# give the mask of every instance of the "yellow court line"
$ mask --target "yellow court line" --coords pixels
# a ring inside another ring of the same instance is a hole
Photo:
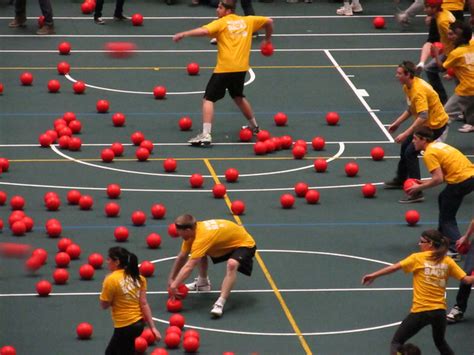
[[[272,289],[282,308],[287,318],[293,329],[297,335],[300,342],[307,355],[313,354],[311,350],[296,322],[292,314],[282,296],[278,288],[260,255],[257,250],[255,255],[256,259]],[[205,163],[216,184],[220,182],[214,169],[208,159],[204,159],[204,163]],[[227,206],[231,211],[231,202],[226,193],[224,197]],[[239,225],[243,225],[242,224],[240,217],[234,214],[233,215],[235,220]]]
[[[154,66],[156,67],[71,67],[71,70],[153,70],[157,71],[162,70],[185,70],[187,67],[160,67]],[[336,67],[332,65],[303,65],[299,66],[291,65],[286,66],[284,65],[278,65],[276,66],[252,66],[252,69],[333,69]],[[367,64],[365,65],[344,65],[338,66],[341,68],[393,68],[398,66],[395,64]],[[57,70],[57,67],[28,67],[0,67],[0,70]],[[202,66],[201,69],[214,69],[214,66]]]

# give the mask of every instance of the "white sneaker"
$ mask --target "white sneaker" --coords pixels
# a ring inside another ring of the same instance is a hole
[[[188,144],[189,143],[192,145],[199,146],[204,145],[208,145],[212,144],[212,139],[211,134],[207,134],[201,133],[196,136],[188,140]]]
[[[215,45],[217,45],[217,39],[215,38],[213,38],[210,40],[210,44]]]
[[[463,313],[461,309],[457,306],[454,306],[446,316],[446,318],[447,322],[452,324],[460,321],[463,320]]]
[[[218,318],[216,317],[221,317],[223,313],[223,306],[217,303],[213,305],[213,307],[210,312],[212,316]]]
[[[464,133],[474,132],[474,125],[466,124],[465,124],[460,128],[459,127],[458,131]]]
[[[189,291],[210,291],[211,289],[211,284],[208,278],[205,284],[198,284],[198,278],[195,278],[193,283],[185,284]]]
[[[352,2],[351,6],[353,13],[359,13],[363,12],[363,9],[360,3],[355,4],[353,3]]]
[[[407,14],[403,12],[401,12],[394,15],[395,19],[399,24],[403,26],[407,26],[409,23],[409,18]]]
[[[349,16],[353,16],[353,13],[352,6],[343,6],[336,10],[336,14],[338,15]]]

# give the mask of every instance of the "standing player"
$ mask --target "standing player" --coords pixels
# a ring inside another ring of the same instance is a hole
[[[455,148],[442,142],[434,142],[433,133],[429,128],[424,127],[417,130],[413,137],[413,143],[417,151],[424,151],[423,159],[427,168],[431,175],[431,179],[420,181],[407,189],[407,193],[412,196],[418,194],[422,190],[436,186],[446,182],[446,186],[441,192],[438,197],[439,218],[438,229],[443,235],[449,238],[450,242],[450,255],[457,257],[458,255],[455,248],[455,243],[461,236],[456,219],[456,215],[464,198],[474,190],[474,164],[470,162],[468,158]]]
[[[444,63],[442,64],[445,69],[452,69],[459,82],[455,89],[455,93],[450,97],[445,105],[445,109],[451,121],[456,119],[461,112],[464,116],[466,123],[458,131],[465,133],[474,132],[474,64],[471,59],[474,58],[474,44],[470,44],[472,36],[472,29],[469,24],[457,21],[450,26],[448,34],[449,39],[454,43],[456,47],[448,56]],[[450,75],[446,75],[447,79],[452,77]]]
[[[106,355],[135,354],[134,342],[136,337],[140,336],[144,328],[144,323],[148,324],[157,341],[161,340],[161,336],[154,324],[150,308],[147,301],[146,295],[147,283],[145,278],[139,274],[139,270],[136,255],[121,247],[113,247],[109,249],[107,261],[109,269],[112,272],[104,279],[102,291],[100,297],[100,304],[103,309],[112,308],[112,317],[114,324],[114,332],[105,352]]]
[[[447,315],[447,319],[448,323],[455,323],[463,320],[471,290],[471,285],[467,285],[462,282],[459,286],[458,292],[456,298],[456,303]],[[472,274],[474,270],[474,247],[469,246],[471,242],[470,240],[474,233],[474,219],[473,217],[466,232],[456,243],[458,249],[461,247],[469,248],[465,261],[463,270],[468,274]]]
[[[254,240],[243,227],[227,220],[216,219],[197,222],[192,215],[181,215],[174,221],[179,236],[183,238],[181,249],[173,266],[168,279],[169,291],[172,296],[179,296],[178,287],[188,278],[195,267],[199,264],[199,276],[193,283],[186,285],[191,291],[210,291],[211,285],[208,276],[208,256],[216,263],[227,261],[227,271],[222,283],[220,296],[213,306],[210,313],[215,317],[221,317],[223,313],[223,308],[235,283],[238,271],[251,277],[254,256],[256,251],[256,245]]]
[[[446,301],[445,294],[448,277],[453,277],[465,283],[470,284],[474,283],[474,276],[468,276],[450,257],[446,256],[448,249],[449,241],[436,230],[423,231],[419,241],[420,252],[412,254],[408,257],[390,266],[381,269],[373,273],[365,275],[362,279],[363,285],[369,285],[378,277],[396,272],[401,269],[405,272],[413,272],[413,301],[410,313],[402,322],[392,339],[390,353],[396,355],[403,344],[427,325],[431,325],[433,338],[436,346],[442,355],[455,354],[445,340],[446,320]]]
[[[402,86],[407,99],[407,108],[388,128],[389,132],[395,132],[403,122],[413,115],[415,118],[413,122],[405,131],[396,136],[395,141],[401,144],[400,159],[397,170],[396,177],[390,181],[385,182],[385,188],[394,189],[401,189],[405,180],[408,178],[420,179],[420,171],[418,157],[418,151],[413,144],[413,132],[417,129],[423,126],[431,128],[435,135],[435,139],[439,138],[447,129],[448,117],[441,103],[437,94],[429,84],[420,78],[415,76],[416,69],[414,63],[405,61],[397,67],[396,76]],[[419,202],[424,200],[423,194],[420,192],[399,200],[400,203],[408,203]]]
[[[211,134],[214,115],[214,103],[223,98],[227,89],[230,95],[248,121],[248,127],[258,134],[259,128],[250,104],[243,94],[245,75],[250,67],[249,62],[252,34],[263,27],[265,31],[265,38],[263,44],[271,44],[271,36],[273,32],[273,22],[270,18],[258,16],[246,16],[242,17],[235,14],[235,8],[236,0],[222,0],[216,10],[218,19],[204,26],[175,34],[173,39],[176,43],[186,37],[197,37],[208,36],[217,39],[218,54],[216,67],[207,85],[202,104],[203,126],[203,132],[188,141],[192,145],[209,145],[213,142]]]
[[[447,100],[447,95],[439,74],[440,70],[436,58],[431,59],[425,66],[425,63],[433,52],[433,56],[440,56],[439,60],[442,62],[454,47],[454,44],[448,40],[448,36],[449,26],[457,20],[450,11],[442,8],[443,0],[425,0],[425,13],[432,18],[431,19],[428,38],[421,51],[419,64],[417,66],[417,70],[425,70],[429,83],[438,94],[443,106]],[[438,53],[438,49],[433,45],[435,42],[439,42],[443,45],[444,49],[442,54]]]

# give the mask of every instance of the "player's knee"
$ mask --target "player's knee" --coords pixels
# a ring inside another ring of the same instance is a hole
[[[236,271],[237,270],[239,266],[239,262],[237,260],[233,259],[229,259],[227,262],[227,270],[230,272]]]

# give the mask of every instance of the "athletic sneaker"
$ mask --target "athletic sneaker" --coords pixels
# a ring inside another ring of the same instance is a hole
[[[99,18],[94,18],[95,25],[96,24],[101,25],[105,25],[106,22],[105,21],[102,17],[97,17]]]
[[[336,14],[338,15],[349,16],[353,16],[353,11],[351,6],[343,6],[336,10]]]
[[[223,306],[219,304],[215,303],[213,306],[213,307],[210,312],[212,316],[217,318],[222,316],[223,312]]]
[[[201,133],[196,136],[188,140],[188,144],[189,143],[192,145],[198,146],[205,145],[205,146],[213,144],[212,143],[212,138],[211,134],[207,134]]]
[[[459,127],[458,131],[464,133],[474,132],[474,125],[466,124],[465,124],[460,128]]]
[[[352,2],[351,6],[353,13],[359,13],[363,12],[363,9],[360,3],[355,4],[353,3]]]
[[[249,125],[245,125],[240,128],[244,129],[248,129],[252,130],[253,134],[253,135],[257,135],[260,131],[260,130],[259,126],[254,127],[256,128],[251,128]]]
[[[453,250],[448,250],[447,256],[451,257],[454,261],[459,262],[457,261],[461,261],[461,253],[460,255],[457,251]]]
[[[199,284],[198,286],[198,278],[195,278],[193,283],[185,284],[189,291],[210,291],[211,289],[211,284],[208,278],[205,284]]]
[[[412,195],[408,195],[405,197],[399,200],[399,203],[405,204],[421,202],[424,201],[424,197],[422,192],[419,192]]]
[[[402,181],[397,178],[395,178],[389,181],[384,182],[384,188],[389,189],[402,189],[403,187],[403,181]]]
[[[453,324],[463,320],[464,319],[463,314],[463,312],[458,306],[454,306],[446,316],[446,319],[448,323]]]
[[[118,16],[114,16],[113,19],[115,21],[126,21],[130,20],[130,18],[122,14]]]
[[[213,38],[210,40],[210,44],[215,45],[217,45],[217,39],[215,38]]]

